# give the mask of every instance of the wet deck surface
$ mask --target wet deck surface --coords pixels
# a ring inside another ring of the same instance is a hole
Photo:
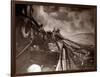
[[[17,71],[16,69],[17,73],[23,73],[27,72],[28,67],[33,64],[37,64],[43,67],[42,70],[43,71],[54,71],[55,70],[55,66],[57,63],[58,57],[57,53],[44,53],[46,52],[39,50],[41,51],[30,51],[29,50],[25,51],[20,57],[19,55],[19,59],[18,57],[16,61],[17,65]]]

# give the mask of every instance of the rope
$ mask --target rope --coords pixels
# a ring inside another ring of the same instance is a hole
[[[20,53],[15,57],[17,58],[24,53],[27,48],[31,45],[32,41],[27,45],[27,46],[20,51]]]

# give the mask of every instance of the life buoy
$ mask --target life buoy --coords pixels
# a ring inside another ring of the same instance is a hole
[[[21,30],[23,37],[26,38],[29,36],[30,32],[31,31],[26,32],[25,27],[22,27]]]

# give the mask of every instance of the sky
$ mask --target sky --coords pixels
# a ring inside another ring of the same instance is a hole
[[[67,7],[61,6],[53,6],[55,5],[51,6],[33,5],[32,7],[34,10],[32,14],[34,18],[38,21],[39,24],[43,24],[44,26],[44,30],[47,31],[53,31],[54,27],[56,29],[60,29],[60,32],[63,37],[69,39],[78,43],[83,44],[94,45],[95,43],[95,27],[96,21],[95,23],[96,12],[94,8],[84,7],[74,7],[76,6],[72,7],[68,6]]]

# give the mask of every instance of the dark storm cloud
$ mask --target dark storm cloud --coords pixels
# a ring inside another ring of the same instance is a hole
[[[94,44],[94,33],[95,27],[94,23],[95,23],[93,20],[94,15],[95,17],[94,12],[94,10],[87,8],[83,8],[67,7],[63,7],[47,6],[41,6],[33,5],[33,9],[34,9],[33,15],[38,22],[44,25],[44,30],[47,31],[51,31],[55,28],[57,28],[61,30],[60,32],[64,38],[68,38],[74,41],[85,44]],[[76,34],[80,34],[80,37],[79,35],[77,36],[74,35],[78,35]],[[89,33],[89,35],[88,35],[85,33]]]

